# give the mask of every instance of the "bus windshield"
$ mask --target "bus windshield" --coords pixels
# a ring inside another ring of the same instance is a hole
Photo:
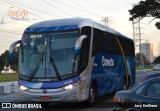
[[[77,58],[76,58],[74,53],[75,45],[77,39],[78,33],[78,31],[71,31],[69,32],[50,33],[40,34],[24,34],[22,41],[20,52],[19,63],[19,71],[20,77],[27,78],[28,80],[45,79],[49,80],[50,81],[56,81],[64,79],[71,77],[73,77],[75,72],[77,71]]]

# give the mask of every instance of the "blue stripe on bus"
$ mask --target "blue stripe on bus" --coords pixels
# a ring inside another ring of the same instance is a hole
[[[66,86],[70,84],[73,84],[79,81],[80,80],[80,76],[76,77],[69,79],[61,81],[53,82],[35,82],[27,81],[19,79],[19,85],[22,85],[29,88],[42,89],[52,89],[61,88]]]
[[[27,28],[25,31],[25,33],[34,32],[46,32],[57,31],[70,30],[76,29],[79,27],[76,25],[66,25],[64,26],[60,26],[46,27],[40,27],[36,28],[38,27],[34,28]]]

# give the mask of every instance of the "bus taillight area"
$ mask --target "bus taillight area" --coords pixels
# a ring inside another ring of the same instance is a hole
[[[71,84],[60,88],[52,89],[32,89],[28,88],[27,90],[21,90],[23,89],[19,88],[19,93],[20,101],[23,102],[74,102],[72,101],[77,102],[81,101],[80,98],[80,97],[78,93],[79,87],[80,87],[79,84],[75,83],[77,84]]]

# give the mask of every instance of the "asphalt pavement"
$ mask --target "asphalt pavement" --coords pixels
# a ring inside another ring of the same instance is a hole
[[[0,95],[0,102],[12,102],[19,101],[19,97],[18,93],[9,93],[11,94],[6,94]]]

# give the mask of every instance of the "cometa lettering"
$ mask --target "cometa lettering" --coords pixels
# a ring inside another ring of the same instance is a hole
[[[111,59],[105,59],[103,55],[102,57],[102,65],[103,67],[108,66],[114,66],[114,61],[111,57]]]

